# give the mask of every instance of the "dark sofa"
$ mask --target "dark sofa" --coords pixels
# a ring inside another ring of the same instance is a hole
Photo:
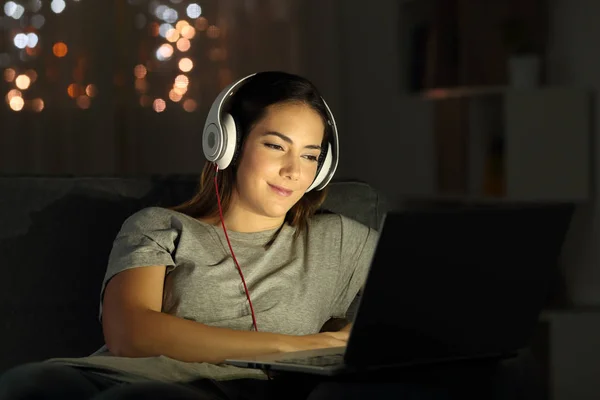
[[[164,176],[141,178],[81,177],[44,177],[6,176],[0,178],[0,266],[2,273],[0,280],[0,374],[6,369],[18,364],[55,357],[73,357],[89,355],[103,344],[101,328],[97,318],[100,288],[113,240],[125,218],[140,209],[149,206],[169,206],[177,204],[191,197],[197,186],[198,176]],[[329,195],[322,209],[344,214],[374,228],[379,228],[381,220],[389,205],[373,188],[362,182],[332,182],[329,187]],[[532,373],[530,352],[525,351],[521,356],[503,363],[515,384],[507,393],[509,398],[538,398],[539,388]],[[356,301],[347,315],[351,319],[356,306]]]
[[[84,356],[90,354],[103,344],[101,327],[97,319],[100,287],[113,240],[125,218],[141,208],[152,205],[169,206],[177,204],[191,197],[197,186],[198,176],[162,176],[148,178],[0,177],[0,266],[2,273],[0,280],[0,372],[16,364],[54,357]],[[330,185],[329,196],[323,208],[345,214],[377,229],[386,206],[376,192],[366,184],[357,182],[335,182]]]

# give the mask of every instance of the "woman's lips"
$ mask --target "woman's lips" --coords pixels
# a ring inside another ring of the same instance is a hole
[[[292,191],[278,186],[269,184],[270,188],[276,193],[284,197],[289,197],[292,193]]]

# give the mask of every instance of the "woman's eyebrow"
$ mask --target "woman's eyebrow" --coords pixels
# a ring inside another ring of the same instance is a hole
[[[267,136],[271,135],[272,136],[276,136],[288,143],[294,145],[293,140],[289,137],[279,132],[273,131],[268,131],[262,134],[262,136]],[[313,145],[309,145],[305,146],[305,148],[310,149],[321,150],[321,146],[319,145],[311,144]]]

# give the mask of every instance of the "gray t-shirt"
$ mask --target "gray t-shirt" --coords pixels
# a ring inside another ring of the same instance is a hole
[[[377,232],[353,220],[337,214],[320,214],[311,218],[307,231],[295,237],[295,228],[285,224],[279,232],[275,230],[253,233],[228,232],[230,241],[245,278],[254,309],[259,331],[296,335],[317,334],[326,321],[333,317],[343,317],[365,280],[378,238]],[[241,330],[253,330],[250,309],[239,273],[231,255],[221,225],[213,226],[178,212],[158,207],[150,207],[135,213],[125,221],[114,242],[101,292],[101,297],[109,280],[120,272],[128,269],[157,265],[167,265],[162,308],[163,312],[212,326]],[[139,358],[115,357],[104,346],[90,357],[52,359],[48,361],[96,369],[100,373],[116,376],[125,381],[136,381],[146,379],[165,381],[188,381],[204,377],[215,379],[257,378],[264,379],[265,375],[261,371],[204,363],[187,363],[163,356]],[[269,247],[264,246],[276,235]]]

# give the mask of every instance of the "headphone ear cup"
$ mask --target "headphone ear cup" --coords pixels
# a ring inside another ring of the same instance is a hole
[[[237,166],[241,154],[241,150],[244,140],[242,133],[241,135],[241,130],[235,121],[235,119],[233,119],[235,125],[236,133],[236,145],[234,150],[234,154],[231,162],[231,166]]]
[[[329,173],[332,166],[333,160],[332,151],[332,147],[330,143],[328,145],[327,152],[323,161],[318,170],[316,178],[306,191],[308,192],[314,189],[319,190],[323,189],[324,185],[321,188],[320,186]]]
[[[231,114],[227,113],[223,113],[221,120],[222,132],[222,137],[224,141],[225,150],[222,157],[215,161],[218,166],[220,170],[226,169],[231,163],[233,159],[236,152],[238,138],[236,126],[235,122]]]

